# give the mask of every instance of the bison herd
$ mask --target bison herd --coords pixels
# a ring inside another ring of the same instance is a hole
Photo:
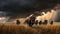
[[[48,21],[49,20],[44,20],[44,22],[40,21],[38,23],[38,20],[34,20],[37,18],[33,17],[30,17],[30,19],[28,19],[23,23],[30,25],[28,26],[33,27],[31,26],[35,24],[36,26],[37,24],[41,25],[42,24],[47,25]],[[18,22],[15,23],[19,25],[20,23],[20,21],[19,20],[15,20]],[[50,23],[52,26],[53,22],[53,21],[51,21]]]

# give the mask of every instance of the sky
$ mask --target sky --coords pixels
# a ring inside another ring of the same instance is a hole
[[[45,9],[51,9],[49,8],[53,9],[51,8],[55,7],[55,5],[60,3],[60,0],[0,0],[0,16],[4,16],[15,17],[19,16],[20,17],[26,17],[31,14],[37,11],[39,11]]]
[[[56,22],[60,22],[60,10],[56,10],[56,14],[55,19]]]

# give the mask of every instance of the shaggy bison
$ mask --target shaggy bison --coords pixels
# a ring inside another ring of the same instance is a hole
[[[52,26],[53,22],[53,21],[51,21],[50,23]]]
[[[36,20],[35,22],[36,26],[38,24],[38,20]]]
[[[31,17],[25,21],[31,28],[32,26],[35,22],[35,19],[37,19],[33,16]]]
[[[44,20],[43,24],[45,24],[45,26],[48,22],[48,20]]]
[[[42,23],[42,21],[39,21],[39,25],[43,24]]]
[[[19,26],[20,22],[19,20],[18,20],[16,20],[16,24],[18,24]]]

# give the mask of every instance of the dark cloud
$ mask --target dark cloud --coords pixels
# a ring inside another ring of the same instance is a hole
[[[19,15],[23,16],[21,15],[25,16],[25,14],[28,15],[35,12],[35,11],[39,11],[43,9],[47,9],[52,8],[58,3],[60,3],[60,0],[0,0],[0,11],[1,11],[5,12],[3,11],[7,12],[11,12],[11,14]]]
[[[60,10],[57,10],[56,14],[55,19],[56,22],[60,22]]]

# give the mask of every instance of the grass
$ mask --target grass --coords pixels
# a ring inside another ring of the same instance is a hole
[[[21,25],[11,24],[12,25],[6,24],[1,24],[0,27],[0,34],[60,34],[60,25],[42,25],[30,27],[25,25]]]

